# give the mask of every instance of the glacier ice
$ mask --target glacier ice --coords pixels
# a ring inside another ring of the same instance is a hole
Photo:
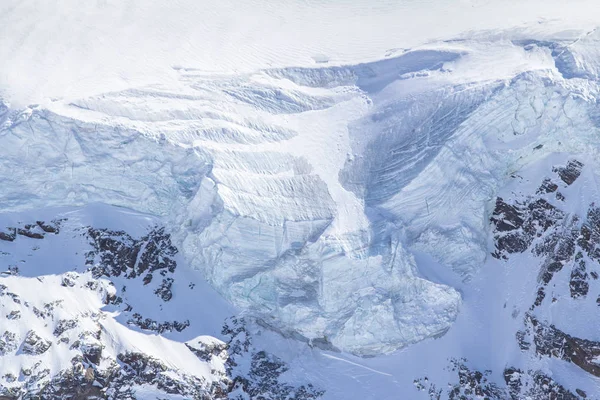
[[[3,149],[0,206],[5,210],[102,202],[161,217],[173,229],[188,264],[202,271],[205,277],[227,300],[281,333],[314,344],[366,356],[389,352],[449,330],[463,303],[459,291],[443,280],[427,279],[413,255],[426,254],[464,279],[471,280],[487,257],[487,217],[494,194],[512,172],[552,151],[587,151],[596,141],[594,97],[598,90],[595,81],[571,82],[582,74],[566,75],[551,45],[519,41],[483,44],[473,39],[427,46],[392,58],[365,64],[312,68],[279,68],[238,75],[207,75],[191,69],[179,69],[177,83],[151,85],[17,110],[4,107],[0,112],[0,145]],[[570,46],[577,68],[596,72],[585,51]],[[498,63],[498,68],[483,73],[480,66]]]

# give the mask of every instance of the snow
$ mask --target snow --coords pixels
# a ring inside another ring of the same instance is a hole
[[[560,70],[555,49],[569,41],[584,42],[575,32],[558,32],[555,46],[524,41],[528,31],[515,30],[498,40],[492,34],[466,34],[462,40],[437,42],[378,61],[345,66],[278,68],[248,73],[209,75],[202,71],[179,69],[171,81],[30,107],[6,120],[2,146],[9,150],[1,161],[12,175],[2,177],[5,210],[107,203],[160,217],[174,231],[187,262],[200,272],[227,300],[279,331],[309,340],[324,340],[337,348],[363,355],[386,353],[447,331],[457,316],[461,301],[460,293],[445,283],[423,280],[411,252],[426,254],[469,281],[487,259],[487,216],[491,199],[511,172],[568,142],[574,149],[594,136],[585,98],[570,95],[581,87],[591,99],[597,88],[588,80],[575,88]],[[545,31],[532,37],[540,43],[551,36]],[[543,151],[530,151],[538,143],[545,143]],[[583,142],[566,139],[575,133]]]
[[[449,382],[448,357],[466,357],[480,370],[501,371],[508,364],[575,374],[559,362],[523,359],[513,337],[536,292],[537,269],[520,269],[520,265],[537,265],[530,253],[505,264],[490,258],[489,216],[496,197],[534,192],[545,173],[575,153],[589,167],[578,184],[565,190],[565,211],[582,213],[597,195],[595,160],[600,147],[597,103],[600,65],[594,17],[597,3],[583,0],[566,8],[560,1],[500,2],[495,1],[383,2],[286,2],[275,6],[267,2],[147,2],[143,5],[105,0],[75,8],[68,3],[7,2],[0,10],[0,80],[7,110],[0,109],[0,169],[0,204],[8,221],[33,210],[57,207],[75,220],[127,225],[129,233],[158,220],[172,230],[190,279],[206,279],[219,295],[186,296],[164,312],[188,318],[187,310],[208,303],[195,317],[195,335],[217,335],[220,322],[232,309],[225,300],[283,336],[265,330],[263,342],[289,359],[291,376],[305,374],[325,388],[330,399],[361,393],[359,398],[392,399],[391,393],[413,393],[412,379],[426,375],[441,383]],[[207,367],[177,356],[187,333],[163,337],[129,333],[117,316],[108,315],[105,325],[120,345],[156,354],[184,370]],[[578,303],[564,301],[547,318],[585,338],[591,332],[571,321]],[[65,256],[64,265],[52,263],[42,275],[50,281],[78,262]],[[32,275],[9,279],[16,288],[37,287]],[[54,256],[58,253],[43,245],[33,258]],[[99,308],[94,297],[74,307]],[[320,343],[344,353],[331,353],[311,346]],[[140,310],[151,314],[155,305],[139,303]],[[582,310],[594,322],[592,305]],[[595,387],[584,379],[572,378],[585,387]],[[78,247],[71,241],[53,246]]]
[[[43,239],[32,239],[22,236],[17,237],[14,242],[0,241],[0,259],[3,266],[18,266],[18,276],[3,275],[0,280],[6,291],[18,296],[18,302],[4,292],[0,298],[0,308],[3,320],[2,329],[15,334],[18,345],[30,331],[50,342],[50,349],[41,354],[25,355],[20,351],[0,356],[0,371],[19,377],[24,369],[48,368],[50,378],[70,367],[74,356],[82,354],[73,344],[78,343],[82,349],[88,346],[102,346],[103,364],[126,352],[139,352],[164,364],[176,380],[180,373],[202,377],[208,384],[226,372],[223,363],[202,361],[187,349],[184,342],[199,333],[219,335],[223,319],[235,312],[206,283],[200,275],[184,268],[178,268],[173,276],[176,304],[163,302],[141,283],[126,278],[96,279],[87,270],[85,253],[90,249],[81,231],[91,225],[116,230],[126,229],[135,236],[144,234],[159,221],[154,217],[100,204],[95,204],[82,208],[48,208],[18,213],[0,213],[0,226],[19,226],[32,221],[62,219],[59,235],[49,234]],[[114,285],[127,286],[126,302],[144,316],[159,321],[190,320],[190,328],[184,332],[150,333],[126,323],[128,316],[123,315],[105,302],[106,295],[117,293]],[[60,324],[71,320],[76,321],[75,326],[59,334],[55,331]],[[219,342],[215,337],[203,335],[194,339],[208,345]],[[140,388],[139,395],[144,398],[157,388]],[[55,306],[47,315],[36,315],[36,310],[47,310],[48,303]],[[20,317],[16,319],[5,318],[12,311],[20,311]],[[99,283],[95,290],[85,283]],[[72,285],[63,284],[65,278],[72,280]]]
[[[247,72],[265,68],[287,66],[317,66],[328,60],[327,65],[340,65],[375,60],[433,40],[450,39],[464,32],[490,30],[502,37],[498,31],[513,27],[530,30],[536,36],[571,29],[588,31],[595,25],[594,10],[598,10],[597,1],[579,0],[566,7],[561,0],[505,1],[464,0],[410,1],[379,1],[375,4],[366,0],[342,1],[290,0],[275,4],[267,0],[203,2],[189,0],[129,2],[102,0],[82,4],[72,1],[4,0],[0,6],[0,84],[16,106],[45,102],[49,97],[70,99],[157,82],[171,82],[177,79],[173,67],[181,67],[216,73]]]

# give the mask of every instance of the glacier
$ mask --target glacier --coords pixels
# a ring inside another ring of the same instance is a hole
[[[16,210],[44,205],[60,206],[102,202],[160,216],[180,227],[178,233],[189,264],[203,271],[209,282],[233,304],[253,313],[269,326],[304,340],[367,355],[386,352],[445,331],[458,313],[460,298],[454,289],[419,278],[413,258],[404,249],[401,239],[385,232],[371,233],[363,199],[344,189],[334,172],[343,170],[349,149],[346,122],[350,115],[367,113],[371,101],[361,89],[346,84],[329,88],[296,85],[282,74],[299,74],[292,71],[271,71],[244,79],[210,79],[183,72],[181,80],[187,91],[153,87],[107,94],[47,108],[35,108],[4,117],[5,147],[17,150],[1,162],[14,172],[4,182],[3,208]],[[363,75],[364,85],[378,86],[394,72],[438,68],[444,60],[457,58],[455,53],[434,51],[414,54],[380,65],[382,78],[369,79],[370,66],[359,67],[366,72],[347,70],[323,71],[336,79]],[[29,131],[40,133],[29,139]],[[425,309],[436,310],[428,316]],[[312,113],[324,114],[316,119]]]
[[[240,51],[238,69],[234,52],[226,47],[223,64],[212,69],[173,61],[160,66],[166,79],[143,73],[140,81],[102,85],[75,95],[51,88],[58,96],[27,103],[7,91],[0,98],[0,222],[15,227],[33,214],[44,220],[65,214],[83,226],[112,225],[139,237],[152,222],[166,227],[180,253],[178,275],[202,289],[188,293],[186,284],[175,283],[171,305],[146,301],[143,283],[128,283],[131,305],[163,323],[191,319],[191,330],[152,334],[141,319],[133,329],[125,311],[105,307],[96,293],[73,289],[87,303],[58,313],[72,319],[76,312],[103,316],[110,341],[106,354],[119,358],[121,350],[136,348],[173,368],[168,374],[209,377],[207,386],[226,378],[219,325],[228,314],[241,313],[250,323],[256,341],[290,363],[289,380],[303,382],[306,377],[325,389],[325,398],[393,398],[395,392],[429,396],[459,375],[461,383],[473,371],[493,371],[486,388],[493,398],[538,398],[521,387],[535,387],[542,381],[562,394],[582,389],[593,398],[600,390],[594,376],[583,375],[577,368],[595,368],[587,353],[584,361],[539,345],[541,336],[579,343],[586,337],[594,353],[598,335],[591,331],[589,321],[597,321],[592,255],[584,256],[589,270],[568,272],[570,259],[549,279],[547,274],[553,254],[538,250],[559,236],[593,223],[600,140],[598,31],[588,26],[542,21],[519,28],[449,33],[373,56],[359,45],[351,59],[315,47],[297,54],[283,52],[258,60],[262,47]],[[70,298],[70,289],[62,288],[68,264],[82,264],[81,256],[58,257],[47,247],[31,248],[16,242],[16,256],[3,259],[11,268],[23,259],[35,260],[44,281],[60,289],[31,304]],[[533,219],[532,227],[514,229],[532,236],[522,252],[498,250],[503,227],[498,214],[510,225]],[[41,287],[33,272],[30,276],[2,276],[2,280],[24,299]],[[559,171],[575,159],[583,168],[575,183],[562,182]],[[64,354],[40,356],[54,374],[69,362]],[[22,353],[6,356],[0,366],[17,377]],[[215,349],[214,359],[200,361],[185,349]],[[6,323],[23,341],[30,334],[22,322]],[[98,280],[101,290],[125,293],[125,284],[115,290],[108,281]],[[51,328],[36,320],[36,332],[51,337]],[[591,295],[572,294],[583,279]],[[85,248],[74,240],[62,246],[66,252]],[[562,217],[547,222],[537,206]],[[0,84],[15,73],[0,66]],[[160,290],[157,273],[148,287]],[[463,359],[451,369],[448,360]],[[389,41],[374,44],[378,52]],[[516,378],[526,383],[515,390]],[[343,46],[329,41],[323,47]]]
[[[593,133],[581,134],[594,122],[585,111],[597,88],[591,79],[577,85],[571,83],[584,67],[595,73],[587,52],[565,46],[566,38],[551,42],[524,40],[517,33],[510,43],[485,42],[477,37],[429,45],[380,61],[350,66],[311,68],[276,68],[243,75],[210,75],[191,69],[178,69],[178,85],[157,84],[17,110],[5,108],[2,124],[2,168],[10,173],[2,177],[2,208],[8,211],[47,206],[74,206],[102,202],[161,217],[172,227],[189,264],[200,271],[227,300],[279,332],[325,348],[338,349],[365,356],[387,353],[448,330],[460,311],[461,296],[451,283],[425,278],[413,255],[426,253],[467,280],[483,265],[487,252],[486,228],[490,201],[508,174],[534,159],[566,147],[591,146]],[[490,76],[478,70],[491,60],[477,56],[485,47],[486,57],[505,60]],[[592,34],[576,44],[594,39]]]

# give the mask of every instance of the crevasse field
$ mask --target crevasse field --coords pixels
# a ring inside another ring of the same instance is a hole
[[[600,153],[600,5],[592,1],[315,1],[87,1],[3,0],[0,9],[0,399],[265,399],[274,400],[359,399],[600,399]]]

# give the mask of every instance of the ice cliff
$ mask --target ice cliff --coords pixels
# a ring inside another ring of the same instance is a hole
[[[171,229],[187,263],[202,272],[211,285],[228,300],[266,326],[314,345],[366,356],[387,353],[449,330],[459,313],[462,300],[451,279],[417,262],[424,254],[467,281],[481,268],[488,254],[488,219],[495,194],[512,172],[554,151],[590,152],[597,141],[598,114],[596,105],[598,60],[593,50],[597,35],[535,38],[512,32],[509,41],[474,35],[393,54],[383,60],[355,65],[312,68],[273,68],[245,74],[210,74],[178,67],[176,83],[150,85],[18,110],[5,104],[0,112],[1,183],[0,206],[5,212],[44,207],[106,203],[159,217]]]

